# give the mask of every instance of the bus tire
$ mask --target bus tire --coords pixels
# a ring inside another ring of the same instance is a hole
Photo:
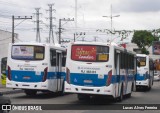
[[[120,95],[117,99],[117,102],[121,102],[123,99],[123,86],[122,84],[121,89]]]
[[[130,98],[131,98],[131,93],[127,94],[127,97]]]
[[[37,93],[37,91],[35,90],[24,90],[25,94],[28,96],[35,96]]]
[[[131,90],[131,92],[134,91],[134,83],[132,83]]]
[[[133,83],[131,87],[131,92],[128,94],[127,95],[128,98],[130,98],[133,90],[133,86],[134,88]]]
[[[150,85],[147,89],[149,92],[151,90],[151,86]]]
[[[151,84],[152,84],[150,80],[149,85],[147,88],[148,91],[150,91],[152,86]]]

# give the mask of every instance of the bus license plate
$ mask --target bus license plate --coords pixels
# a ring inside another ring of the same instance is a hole
[[[92,80],[84,80],[84,83],[92,83]]]
[[[23,79],[30,79],[30,77],[28,76],[24,76]]]

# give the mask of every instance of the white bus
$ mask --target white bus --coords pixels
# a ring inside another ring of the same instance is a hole
[[[136,82],[136,87],[138,88],[142,88],[150,90],[153,84],[154,72],[154,63],[152,59],[148,57],[150,56],[143,54],[137,54],[137,67]]]
[[[89,99],[90,97],[95,96],[102,95],[106,97],[111,97],[115,99],[120,101],[122,100],[124,95],[128,95],[130,98],[133,89],[135,85],[136,63],[136,54],[130,51],[128,51],[122,47],[115,45],[115,44],[95,42],[75,42],[69,44],[67,49],[66,70],[65,88],[64,91],[70,93],[76,93],[79,100],[85,99]]]
[[[7,63],[7,80],[6,87],[10,88],[19,89],[24,89],[25,93],[28,95],[34,95],[39,91],[47,91],[56,92],[63,91],[64,87],[65,69],[66,53],[66,49],[59,46],[55,46],[50,44],[31,42],[25,42],[23,43],[19,43],[9,44],[8,58]]]

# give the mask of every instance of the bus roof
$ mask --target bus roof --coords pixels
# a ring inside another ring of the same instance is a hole
[[[137,54],[133,51],[128,50],[121,46],[113,42],[109,43],[111,42],[103,43],[105,42],[70,42],[72,43],[68,43],[72,45],[73,44],[78,44],[82,45],[80,44],[87,45],[96,45],[109,46],[113,46],[117,48],[118,48],[123,51],[124,50],[125,50],[130,53]]]
[[[15,43],[10,43],[10,45],[31,45],[44,46],[48,46],[58,48],[64,48],[65,50],[65,48],[60,46],[59,44],[54,44],[56,45],[49,43],[45,43],[31,42],[17,42]]]
[[[108,43],[100,42],[72,42],[69,44],[78,44],[91,45],[106,45],[104,46],[108,45],[107,46],[113,45],[111,46],[116,46],[121,47],[117,44],[112,42],[113,43],[106,42]]]

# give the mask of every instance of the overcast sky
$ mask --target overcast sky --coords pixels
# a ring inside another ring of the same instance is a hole
[[[91,41],[91,35],[92,33],[92,37],[98,36],[99,37],[104,37],[98,40],[104,41],[107,36],[103,34],[98,34],[95,29],[111,29],[111,22],[110,18],[105,18],[101,16],[111,16],[111,3],[112,5],[112,16],[119,15],[121,16],[117,17],[113,17],[113,29],[118,30],[149,30],[158,29],[160,25],[160,10],[159,3],[160,5],[160,0],[78,0],[78,8],[77,12],[78,16],[77,18],[78,22],[77,24],[78,28],[77,32],[86,32],[86,37],[89,37]],[[34,29],[37,25],[32,21],[35,21],[35,17],[33,13],[36,13],[35,8],[41,8],[40,11],[41,15],[40,18],[45,24],[49,24],[48,20],[44,19],[50,14],[45,10],[49,9],[48,4],[55,3],[53,8],[57,11],[52,15],[57,18],[53,22],[57,27],[53,30],[58,32],[58,23],[60,18],[75,18],[75,0],[0,0],[0,29],[4,30],[11,31],[12,25],[11,15],[18,16],[33,16],[33,20],[26,20],[15,28],[15,32],[19,34],[19,39],[24,41],[35,40],[36,38],[36,33]],[[63,28],[65,29],[62,34],[62,38],[73,38],[73,34],[75,31],[75,22],[62,22]],[[40,33],[42,41],[48,37],[48,29],[43,23],[41,26],[42,29]],[[22,21],[20,20],[15,20],[15,25]],[[111,37],[117,37],[116,35]]]

